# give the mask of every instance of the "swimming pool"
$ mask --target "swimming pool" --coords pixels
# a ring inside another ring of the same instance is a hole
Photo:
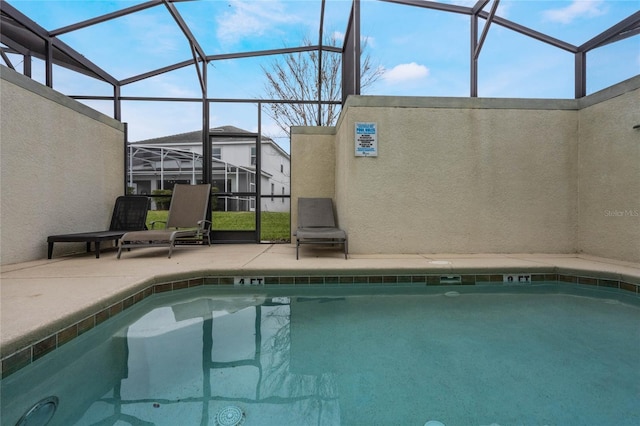
[[[54,395],[59,403],[50,425],[205,425],[228,424],[263,425],[422,425],[433,419],[446,425],[533,424],[638,424],[640,420],[640,371],[635,358],[640,351],[640,303],[637,296],[567,285],[539,284],[530,285],[411,287],[341,289],[309,286],[304,290],[291,288],[275,289],[201,287],[152,296],[2,381],[2,424],[13,425],[37,402]]]

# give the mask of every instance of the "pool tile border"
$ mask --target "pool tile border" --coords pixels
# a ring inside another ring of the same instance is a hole
[[[150,296],[200,286],[234,286],[234,276],[207,276],[153,284],[71,325],[1,359],[2,378],[7,377],[92,329],[106,320],[119,314]],[[418,274],[386,275],[331,275],[327,276],[307,275],[281,275],[263,276],[265,286],[330,286],[334,287],[347,286],[414,286],[499,285],[503,284],[503,274],[458,274],[454,273],[440,274]],[[554,282],[622,290],[640,296],[640,283],[633,283],[615,279],[582,275],[551,273],[530,274],[532,283],[541,282]],[[460,276],[459,283],[441,283],[442,277]]]

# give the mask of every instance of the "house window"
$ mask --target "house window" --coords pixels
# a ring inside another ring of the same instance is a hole
[[[283,202],[281,203],[285,203],[285,187],[282,187],[282,196],[283,196],[281,200]]]
[[[214,159],[222,160],[221,159],[221,147],[213,147],[212,150],[212,155]]]
[[[255,166],[256,164],[256,147],[251,147],[251,153],[250,164]]]
[[[271,183],[271,201],[274,201],[274,192],[275,188],[274,183]]]
[[[280,172],[283,173],[284,173],[284,166],[282,163],[280,166]]]

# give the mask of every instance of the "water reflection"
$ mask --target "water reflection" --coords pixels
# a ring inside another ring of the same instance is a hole
[[[92,404],[76,424],[83,425],[111,425],[121,422],[134,425],[169,424],[214,425],[216,413],[228,405],[238,405],[246,415],[245,425],[258,424],[334,425],[341,423],[334,376],[328,373],[302,374],[291,371],[291,300],[287,298],[252,298],[204,298],[155,309],[133,323],[118,337],[126,342],[126,362],[122,377],[110,391]]]
[[[174,295],[148,300],[97,327],[2,381],[2,425],[13,425],[36,402],[54,394],[61,401],[50,426],[89,425],[214,425],[217,412],[231,405],[240,407],[246,416],[244,425],[422,424],[433,418],[448,424],[639,424],[638,387],[640,372],[623,354],[640,353],[638,303],[603,303],[603,299],[533,290],[529,293],[471,293],[452,298],[439,294],[328,298],[202,297],[202,293],[187,293],[177,302]]]

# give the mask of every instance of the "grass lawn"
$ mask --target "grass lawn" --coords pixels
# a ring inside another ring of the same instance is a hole
[[[261,233],[261,241],[286,242],[290,241],[290,214],[287,212],[262,212]],[[251,230],[255,229],[255,212],[216,212],[212,212],[213,218],[213,230]],[[156,221],[165,221],[169,211],[160,211],[152,210],[148,212],[147,221],[147,225],[151,230],[151,222]]]

